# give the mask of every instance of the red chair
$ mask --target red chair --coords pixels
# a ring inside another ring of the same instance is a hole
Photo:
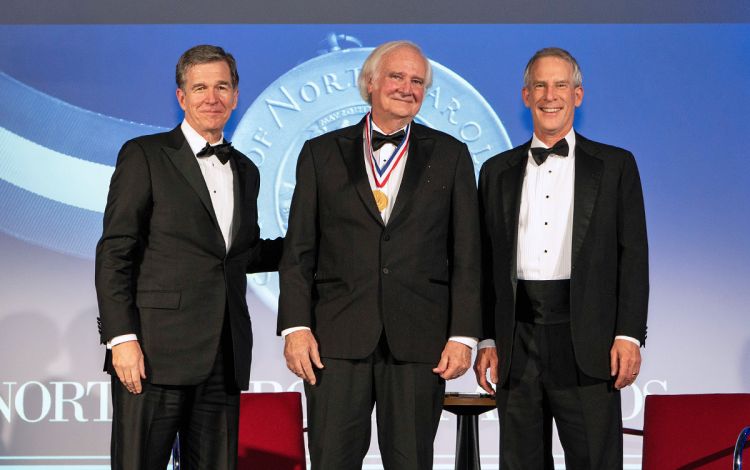
[[[643,436],[643,470],[711,470],[715,469],[726,470],[733,468],[733,454],[738,437],[742,430],[750,424],[750,394],[698,394],[694,395],[650,395],[646,397]]]
[[[301,394],[297,392],[282,392],[278,393],[242,393],[240,405],[240,420],[238,446],[238,469],[256,470],[261,469],[286,470],[305,470],[306,466],[302,420]]]
[[[278,393],[242,393],[240,401],[238,447],[238,470],[305,470],[306,466],[302,420],[301,394],[297,392],[282,392]],[[177,470],[181,469],[179,435],[173,446],[171,469]]]

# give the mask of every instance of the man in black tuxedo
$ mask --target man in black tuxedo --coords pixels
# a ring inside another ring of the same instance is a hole
[[[246,300],[246,272],[275,270],[281,253],[281,240],[260,241],[256,201],[260,182],[257,166],[223,140],[223,128],[237,104],[239,79],[234,58],[217,46],[197,46],[183,53],[177,65],[177,98],[186,115],[181,125],[169,132],[136,138],[122,146],[110,185],[101,238],[96,252],[96,284],[99,307],[101,341],[107,345],[105,368],[112,376],[113,420],[111,458],[113,469],[165,469],[177,431],[181,437],[183,465],[191,469],[232,469],[236,466],[239,392],[249,385],[252,335]]]
[[[277,330],[285,337],[285,357],[290,370],[305,380],[309,431],[309,446],[313,469],[360,469],[369,445],[372,408],[377,401],[378,440],[385,469],[432,469],[433,440],[439,423],[446,380],[460,376],[470,367],[471,351],[480,332],[480,246],[478,212],[473,166],[467,147],[450,136],[413,122],[431,80],[430,64],[417,46],[404,40],[379,45],[365,61],[359,79],[360,94],[371,104],[371,112],[358,124],[306,141],[298,160],[297,177],[280,271],[281,290]]]
[[[578,64],[569,53],[556,47],[539,50],[526,65],[522,97],[532,116],[534,131],[533,140],[488,160],[481,170],[479,187],[483,242],[483,310],[485,341],[481,342],[474,369],[481,387],[493,394],[486,373],[496,385],[500,427],[501,469],[552,469],[553,465],[551,449],[552,421],[554,417],[569,469],[601,469],[622,468],[622,450],[620,389],[635,382],[641,362],[639,347],[645,342],[648,295],[648,262],[645,217],[641,185],[633,155],[622,149],[591,141],[573,131],[574,112],[583,99],[582,77]]]

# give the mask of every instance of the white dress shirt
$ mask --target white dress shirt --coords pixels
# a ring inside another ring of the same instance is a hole
[[[393,169],[387,181],[382,187],[378,188],[375,179],[369,159],[369,152],[367,148],[364,148],[365,165],[371,190],[380,190],[386,195],[388,202],[384,210],[380,212],[381,217],[386,226],[393,210],[395,203],[403,177],[404,171],[408,157],[408,149],[396,166]],[[374,151],[373,154],[381,169],[393,154],[397,147],[390,143],[386,143],[379,149]],[[372,125],[373,131],[383,133],[373,120]],[[363,137],[364,147],[367,147],[367,136]],[[393,133],[406,129],[406,126],[397,130]]]
[[[525,175],[522,186],[518,228],[517,261],[517,276],[519,280],[549,280],[570,279],[571,265],[574,178],[575,174],[575,135],[572,130],[566,137],[570,149],[568,157],[551,154],[541,166],[529,155],[525,171]],[[547,147],[535,135],[532,140],[531,147]]]
[[[230,161],[223,165],[216,155],[206,157],[196,158],[211,198],[212,205],[222,234],[225,242],[225,248],[227,252],[231,246],[233,231],[234,194],[233,175]],[[181,128],[192,151],[195,155],[204,148],[207,142],[184,120]],[[223,140],[223,133],[221,139],[217,142],[209,143],[213,145],[221,144]]]
[[[228,252],[231,245],[233,230],[234,195],[233,180],[233,173],[229,162],[222,164],[215,154],[207,157],[196,158],[208,190],[221,232],[225,242],[225,247]],[[194,155],[203,149],[208,142],[183,119],[181,129]],[[137,340],[137,336],[132,333],[113,337],[107,344],[107,348],[111,349],[111,347],[124,342]],[[223,133],[218,142],[209,143],[213,145],[223,143]]]
[[[517,276],[519,280],[559,280],[570,279],[571,273],[575,167],[575,150],[576,138],[575,133],[572,128],[565,137],[569,148],[568,157],[551,154],[542,165],[537,165],[529,149],[521,194],[517,241]],[[550,148],[534,134],[530,148],[539,147]],[[479,348],[495,346],[494,340],[484,340],[479,344]],[[616,339],[626,339],[640,345],[637,339],[625,336],[616,336]]]

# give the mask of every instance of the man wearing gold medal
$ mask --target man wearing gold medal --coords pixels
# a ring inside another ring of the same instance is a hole
[[[277,330],[285,339],[285,356],[289,369],[305,381],[312,469],[359,469],[369,448],[371,415],[375,403],[381,455],[385,469],[432,469],[433,440],[439,423],[446,380],[461,376],[470,366],[471,350],[481,329],[479,291],[480,261],[478,207],[472,161],[466,146],[450,136],[413,122],[432,78],[430,64],[417,46],[404,40],[379,45],[365,61],[358,82],[362,96],[371,104],[371,111],[359,124],[332,132],[306,142],[300,154],[280,274],[281,289]]]

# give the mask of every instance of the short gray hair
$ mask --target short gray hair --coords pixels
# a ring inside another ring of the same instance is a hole
[[[237,70],[236,62],[233,56],[222,48],[218,46],[208,45],[199,45],[191,48],[184,52],[179,59],[176,68],[176,83],[179,88],[183,88],[186,80],[186,76],[188,69],[196,65],[222,61],[226,62],[230,70],[233,89],[237,89],[239,81],[239,76]]]
[[[422,57],[425,63],[426,71],[424,87],[426,90],[432,85],[432,69],[429,61],[422,51],[421,48],[411,41],[402,40],[383,43],[372,51],[365,61],[358,77],[358,86],[361,97],[369,104],[371,104],[371,97],[368,91],[368,86],[371,81],[376,78],[380,71],[379,68],[383,57],[389,53],[399,48],[406,47],[413,49]]]
[[[553,57],[558,58],[567,62],[573,67],[573,85],[576,87],[581,87],[583,79],[581,70],[575,58],[567,51],[561,48],[553,47],[548,47],[538,50],[531,58],[525,67],[523,78],[524,87],[529,88],[531,85],[531,69],[537,60],[546,57]]]

